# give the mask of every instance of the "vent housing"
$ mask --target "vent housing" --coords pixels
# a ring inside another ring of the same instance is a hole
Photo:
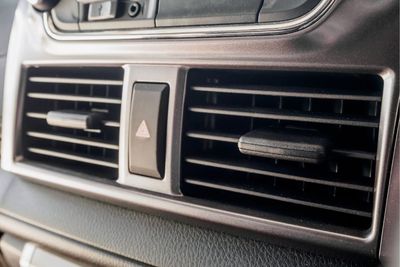
[[[20,152],[24,161],[28,160],[33,163],[49,168],[53,168],[79,176],[96,177],[114,180],[118,177],[118,157],[120,110],[122,90],[123,68],[81,67],[71,68],[55,67],[31,67],[26,70],[26,78],[24,86],[24,102],[22,116],[22,145]],[[93,112],[101,116],[101,122],[97,129],[75,129],[49,125],[46,120],[48,111],[65,111],[72,112]]]
[[[323,73],[270,71],[206,70],[191,70],[188,75],[182,141],[181,189],[184,195],[201,199],[201,203],[255,216],[287,222],[326,230],[361,233],[371,227],[375,186],[375,171],[381,101],[383,82],[379,76],[367,74]],[[238,148],[239,138],[245,134],[257,129],[300,129],[304,131],[315,131],[328,137],[332,143],[328,159],[319,163],[310,163],[241,154]]]

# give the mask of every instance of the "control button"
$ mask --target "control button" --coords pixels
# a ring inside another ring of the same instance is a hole
[[[132,105],[130,113],[129,152],[129,172],[137,174],[162,179],[164,175],[165,163],[166,131],[167,121],[169,88],[167,84],[145,83],[135,83],[133,89],[133,96]]]
[[[116,0],[111,0],[107,1],[97,2],[92,3],[89,5],[88,20],[90,21],[103,20],[112,19],[116,17],[116,14],[117,4]]]

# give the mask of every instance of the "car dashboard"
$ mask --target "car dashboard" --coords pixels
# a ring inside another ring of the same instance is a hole
[[[3,25],[6,38],[1,61],[4,69],[0,193],[0,229],[3,233],[0,246],[5,262],[11,266],[328,266],[398,266],[399,232],[399,138],[398,129],[399,89],[399,2],[392,0],[377,1],[354,0],[217,1],[171,0],[68,0],[8,1],[7,10],[16,7]]]

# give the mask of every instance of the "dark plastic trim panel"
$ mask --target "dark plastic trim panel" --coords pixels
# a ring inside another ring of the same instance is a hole
[[[0,229],[4,232],[28,241],[33,242],[58,253],[76,260],[87,263],[93,266],[116,267],[120,267],[124,266],[128,267],[144,267],[149,265],[137,262],[132,259],[128,259],[101,249],[86,245],[71,239],[34,226],[6,215],[0,214]]]
[[[361,266],[370,266],[374,261],[370,259],[363,259],[355,255],[347,255],[323,252],[320,248],[315,248],[313,252],[307,251],[305,247],[298,249],[283,246],[264,241],[256,240],[249,237],[238,237],[227,233],[206,229],[143,213],[63,192],[29,182],[17,176],[0,172],[0,186],[5,186],[6,181],[11,181],[6,193],[0,195],[0,230],[35,242],[43,245],[69,257],[86,259],[96,265],[100,264],[110,266],[129,266],[129,259],[135,259],[132,265],[141,262],[154,266],[265,266],[277,267],[298,266],[328,266],[332,267]]]

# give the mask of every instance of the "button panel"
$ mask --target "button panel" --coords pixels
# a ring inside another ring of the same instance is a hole
[[[132,173],[160,179],[164,178],[165,166],[166,129],[167,121],[169,88],[167,84],[149,83],[135,83],[133,89],[133,96],[130,117],[129,148],[129,171]]]
[[[97,2],[91,3],[89,6],[88,16],[88,20],[91,21],[103,20],[112,19],[116,17],[117,4],[116,0],[108,0],[110,1]]]

